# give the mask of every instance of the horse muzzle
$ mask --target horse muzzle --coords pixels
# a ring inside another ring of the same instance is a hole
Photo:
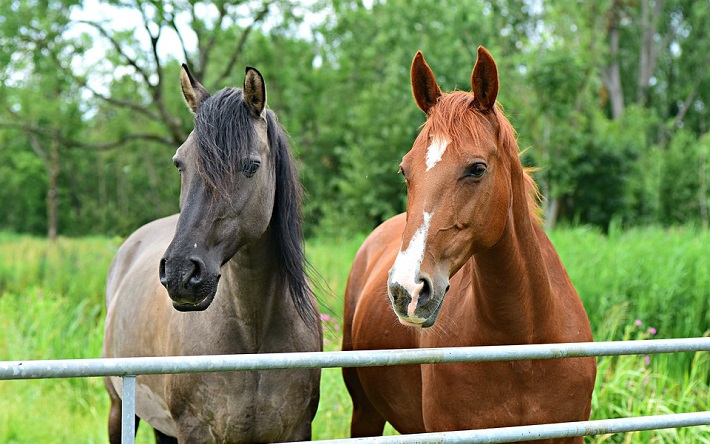
[[[166,289],[175,309],[179,311],[201,311],[208,308],[215,296],[220,278],[219,267],[216,267],[217,272],[211,272],[202,259],[194,256],[189,258],[171,257],[167,255],[161,259],[159,274],[161,283]]]
[[[388,294],[394,311],[402,325],[419,328],[427,328],[434,325],[441,308],[445,295],[449,288],[448,279],[438,284],[434,283],[428,276],[420,274],[415,283],[405,284],[393,281],[391,275],[388,281]]]

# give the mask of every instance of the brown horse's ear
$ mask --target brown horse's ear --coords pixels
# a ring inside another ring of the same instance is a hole
[[[490,53],[482,46],[478,46],[478,57],[472,73],[471,83],[474,96],[474,105],[480,110],[486,112],[492,109],[495,104],[499,86],[498,79],[498,71],[494,60]]]
[[[413,60],[410,74],[413,94],[416,102],[419,108],[427,114],[429,110],[435,104],[442,93],[437,83],[432,70],[426,62],[422,53],[418,51]]]
[[[259,71],[252,67],[247,67],[243,91],[245,100],[251,107],[255,115],[261,116],[264,111],[266,104],[266,94],[265,83],[263,77]]]
[[[181,86],[186,103],[193,113],[197,113],[201,102],[210,96],[209,92],[198,82],[193,78],[186,65],[187,64],[182,64],[182,68],[180,76],[180,80]]]

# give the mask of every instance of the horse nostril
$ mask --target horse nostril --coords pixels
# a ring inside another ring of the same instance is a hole
[[[397,305],[404,303],[406,304],[408,297],[409,293],[401,285],[397,283],[393,283],[388,286],[388,293],[391,298],[393,303]]]
[[[166,259],[162,258],[160,262],[159,271],[159,276],[160,282],[163,286],[167,288],[166,266]]]
[[[420,280],[422,287],[419,293],[419,298],[420,304],[426,302],[430,298],[432,290],[431,282],[428,278],[424,276],[420,276]]]
[[[187,282],[191,285],[199,285],[202,281],[203,271],[205,267],[201,259],[194,257],[190,259],[193,267],[191,273],[189,274]]]

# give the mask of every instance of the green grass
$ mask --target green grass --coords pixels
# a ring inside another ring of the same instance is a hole
[[[610,340],[702,336],[710,327],[710,258],[710,233],[687,227],[673,230],[650,228],[621,232],[612,230],[608,237],[587,228],[558,230],[551,236],[588,311],[597,341]],[[30,237],[0,233],[0,360],[86,358],[100,356],[104,311],[103,297],[106,272],[120,240],[99,238],[61,239],[55,243]],[[707,353],[599,358],[592,419],[709,410],[710,358]],[[68,379],[0,382],[0,443],[106,442],[107,399],[100,378]],[[364,236],[345,240],[314,239],[307,242],[307,255],[322,279],[314,277],[324,319],[326,351],[339,349],[343,294],[351,262]],[[323,369],[320,406],[313,426],[315,439],[347,437],[351,404],[338,369]],[[587,442],[640,443],[710,443],[710,427],[697,427],[684,429],[620,434],[588,438]],[[137,443],[153,443],[149,428],[141,426]]]

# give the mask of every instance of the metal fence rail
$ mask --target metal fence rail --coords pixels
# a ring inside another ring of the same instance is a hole
[[[90,359],[15,361],[0,361],[0,380],[111,376],[123,376],[123,431],[123,443],[133,443],[133,431],[135,412],[135,375],[151,374],[233,371],[303,368],[359,367],[431,363],[480,362],[580,357],[710,351],[710,338],[700,338],[548,344],[389,350],[256,354],[233,355]],[[710,411],[651,417],[530,426],[424,435],[414,435],[383,438],[385,442],[504,442],[523,439],[528,440],[663,428],[710,424]],[[619,424],[632,424],[630,429],[606,428],[602,427],[619,427]],[[559,435],[535,435],[530,433],[554,433]]]
[[[482,443],[503,443],[522,440],[530,441],[546,439],[570,437],[670,428],[705,425],[710,423],[710,412],[703,412],[674,414],[577,422],[548,424],[449,432],[430,433],[396,436],[326,440],[317,441],[321,444],[354,444],[358,443],[379,444],[459,443],[475,444]]]

